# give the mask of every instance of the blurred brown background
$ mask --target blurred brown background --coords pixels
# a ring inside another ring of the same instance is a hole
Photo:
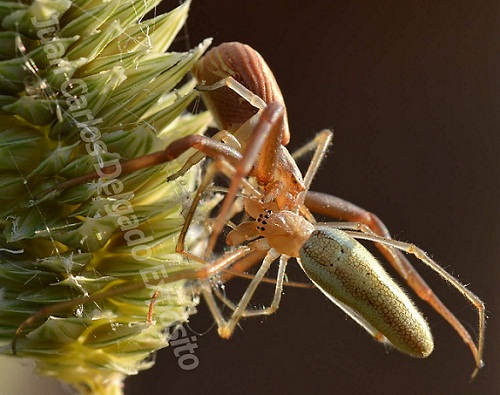
[[[412,241],[430,253],[439,263],[485,300],[489,317],[484,360],[486,365],[472,385],[467,382],[474,365],[470,352],[453,330],[428,306],[414,298],[428,318],[435,338],[435,352],[426,360],[413,359],[394,351],[387,352],[318,291],[287,288],[278,313],[265,319],[246,319],[230,341],[221,340],[214,329],[197,338],[199,366],[191,371],[181,371],[171,348],[158,353],[156,367],[127,381],[127,394],[151,393],[262,394],[279,393],[362,394],[493,394],[499,391],[498,301],[500,253],[499,242],[499,166],[500,84],[500,2],[447,1],[355,2],[347,0],[295,1],[193,1],[188,30],[191,46],[212,35],[215,45],[228,41],[239,41],[250,44],[262,54],[276,74],[286,100],[292,132],[291,149],[300,147],[322,128],[335,129],[334,144],[314,184],[313,189],[341,196],[381,216],[397,240]],[[467,302],[432,272],[416,263],[421,273],[474,336],[477,332],[477,316]],[[207,331],[212,323],[204,305],[192,319],[190,336]],[[289,271],[291,279],[304,279],[294,263]],[[172,8],[176,1],[165,2],[161,7]],[[177,44],[180,50],[186,48],[182,37]]]

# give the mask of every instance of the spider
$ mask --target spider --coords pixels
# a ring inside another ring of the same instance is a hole
[[[415,357],[426,357],[433,351],[433,341],[428,324],[411,300],[386,272],[375,258],[357,239],[372,241],[398,273],[417,294],[431,305],[454,329],[469,347],[474,357],[476,366],[472,374],[473,379],[482,366],[485,320],[484,304],[478,297],[437,264],[421,249],[414,245],[393,240],[387,228],[377,216],[340,198],[308,190],[332,139],[332,132],[324,130],[292,156],[285,147],[290,139],[286,110],[282,94],[272,72],[262,57],[249,46],[239,43],[225,43],[211,50],[198,62],[193,71],[200,84],[197,88],[214,116],[221,130],[212,137],[192,135],[173,142],[163,151],[121,163],[123,173],[173,160],[191,148],[198,150],[170,180],[178,177],[205,156],[215,159],[207,168],[188,213],[176,247],[176,251],[205,265],[200,269],[183,271],[157,282],[168,282],[184,279],[206,280],[233,266],[237,271],[264,259],[238,304],[231,302],[206,281],[201,281],[201,290],[214,317],[222,337],[229,338],[242,317],[272,314],[280,303],[286,267],[290,258],[294,257],[315,286],[367,331],[374,339]],[[220,173],[228,177],[230,182],[211,234],[205,254],[202,258],[184,249],[184,241],[198,205],[215,175]],[[413,255],[436,272],[474,305],[479,315],[479,336],[476,344],[469,333],[427,285],[402,252]],[[256,310],[246,308],[273,261],[279,262],[273,301],[269,307]],[[248,219],[236,225],[226,237],[226,243],[233,249],[210,263],[212,252],[221,233],[236,211],[236,203],[242,203]],[[105,294],[90,296],[48,307],[30,318],[18,328],[17,336],[28,323],[58,309],[95,300]],[[303,178],[294,158],[314,150],[309,167]],[[97,173],[59,183],[56,190],[98,178]],[[348,222],[317,223],[311,212],[328,216]],[[233,311],[227,321],[218,307],[215,295]],[[106,294],[139,288],[140,284],[132,284]],[[100,176],[114,170],[103,168]]]

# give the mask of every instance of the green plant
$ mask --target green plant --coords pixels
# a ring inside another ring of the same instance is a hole
[[[0,337],[2,354],[12,355],[11,344],[16,329],[22,322],[45,306],[137,282],[160,271],[168,274],[192,266],[175,253],[174,246],[183,221],[182,211],[196,186],[198,169],[194,168],[178,182],[166,183],[166,176],[178,169],[179,161],[116,178],[108,175],[97,181],[46,193],[58,182],[91,172],[104,166],[160,150],[170,142],[188,134],[203,132],[210,121],[209,113],[189,114],[184,110],[196,96],[193,80],[178,86],[208,45],[208,40],[188,53],[166,52],[187,17],[189,2],[164,15],[141,21],[145,14],[156,7],[159,1],[35,0],[31,2],[4,1],[0,5],[1,30],[0,35],[0,200]],[[35,358],[39,372],[67,382],[82,394],[119,394],[124,378],[152,365],[147,358],[151,353],[168,345],[166,329],[175,322],[184,322],[195,310],[196,298],[182,281],[162,286],[154,308],[155,321],[147,322],[147,316],[153,290],[147,288],[128,294],[122,294],[62,311],[26,327],[17,340],[17,356]]]

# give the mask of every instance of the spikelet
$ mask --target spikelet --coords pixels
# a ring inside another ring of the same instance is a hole
[[[211,119],[207,113],[192,115],[184,111],[196,96],[193,81],[178,85],[209,44],[207,40],[188,53],[166,52],[187,17],[189,1],[163,16],[141,21],[145,14],[156,7],[160,0],[35,0],[31,3],[6,0],[0,3],[1,30],[0,35],[0,341],[2,354],[12,355],[11,342],[17,327],[27,318],[46,306],[193,267],[174,252],[175,244],[184,219],[182,213],[196,186],[199,170],[194,168],[177,182],[166,183],[167,176],[179,168],[181,160],[116,178],[118,173],[99,180],[47,193],[56,183],[92,172],[106,164],[112,164],[163,149],[169,143],[185,135],[203,132]],[[183,281],[162,285],[154,310],[155,321],[149,324],[146,319],[153,290],[149,288],[66,309],[36,322],[24,329],[17,341],[17,356],[35,358],[38,372],[61,379],[83,394],[119,394],[125,377],[151,366],[147,358],[151,353],[168,345],[166,329],[175,322],[185,322],[195,310],[196,299]]]

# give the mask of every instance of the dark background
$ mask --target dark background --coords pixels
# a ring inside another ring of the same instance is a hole
[[[201,364],[193,371],[181,371],[171,348],[158,353],[155,367],[127,381],[127,394],[205,393],[224,394],[316,393],[321,394],[495,394],[500,389],[498,346],[498,299],[500,254],[498,220],[499,175],[498,166],[499,130],[500,6],[498,2],[453,1],[355,2],[347,0],[298,2],[294,1],[193,1],[188,28],[191,46],[212,35],[215,45],[228,41],[243,41],[259,51],[274,71],[287,103],[292,134],[291,149],[300,147],[322,128],[335,129],[334,145],[312,188],[343,197],[379,215],[397,239],[418,244],[485,301],[489,313],[484,360],[486,365],[472,385],[467,382],[474,365],[472,355],[455,332],[426,304],[414,298],[427,317],[435,338],[435,352],[425,360],[412,359],[395,351],[387,352],[318,291],[287,288],[278,313],[265,319],[246,319],[230,341],[219,339],[215,329],[208,330],[212,322],[203,304],[190,322],[191,336],[198,332],[196,355]],[[477,334],[477,316],[466,300],[417,261],[416,267],[473,335]],[[295,264],[291,264],[290,277],[304,280]],[[173,7],[173,1],[161,5],[166,9]],[[181,37],[176,45],[187,46]]]

